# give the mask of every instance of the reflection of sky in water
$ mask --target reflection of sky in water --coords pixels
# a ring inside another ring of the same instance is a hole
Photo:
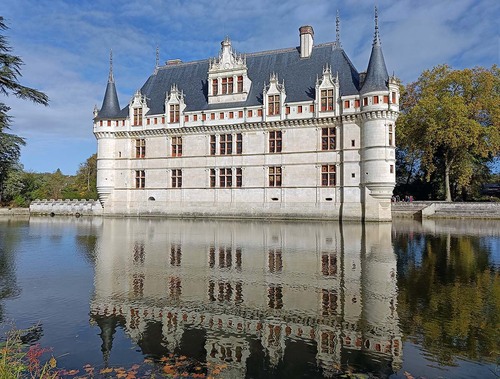
[[[400,276],[411,267],[401,263],[403,258],[418,270],[426,265],[424,253],[429,233],[436,239],[445,239],[451,230],[455,242],[462,232],[469,235],[479,234],[478,244],[489,251],[490,264],[500,268],[500,239],[497,235],[500,223],[472,224],[465,222],[434,222],[423,225],[412,221],[369,225],[328,223],[288,223],[184,221],[151,219],[33,218],[29,221],[7,224],[0,219],[0,249],[10,249],[16,285],[20,290],[16,298],[0,301],[7,319],[14,319],[20,328],[41,322],[43,333],[40,344],[54,348],[55,355],[63,355],[58,361],[69,368],[81,368],[85,363],[103,364],[103,345],[109,344],[108,364],[119,365],[141,362],[145,355],[169,350],[169,343],[179,343],[178,351],[193,352],[209,359],[227,358],[228,351],[248,359],[249,364],[281,362],[293,368],[293,360],[316,373],[315,365],[322,361],[322,366],[350,362],[360,368],[374,367],[381,363],[390,369],[391,354],[376,354],[376,344],[399,335],[397,301],[391,297],[397,290],[392,269],[397,261]],[[419,345],[404,343],[401,376],[405,369],[414,375],[480,377],[490,373],[488,366],[456,359],[457,367],[440,368]],[[144,311],[164,311],[165,315],[145,323]],[[140,317],[133,316],[142,329],[131,330],[130,309],[140,310]],[[112,316],[112,308],[128,310],[123,317]],[[395,325],[384,324],[384,319],[394,317]],[[177,325],[166,315],[177,314]],[[237,331],[239,322],[246,331],[243,335]],[[401,250],[394,255],[391,244]],[[189,322],[181,323],[185,312]],[[235,340],[238,350],[230,350]],[[109,325],[115,325],[114,330],[107,330]]]
[[[494,237],[484,238],[483,243],[490,252],[490,257],[492,266],[496,268],[495,269],[499,270],[500,268],[500,237],[496,236],[498,237]]]

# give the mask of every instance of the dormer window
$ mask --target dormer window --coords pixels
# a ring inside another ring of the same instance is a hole
[[[339,84],[338,75],[334,78],[332,75],[330,66],[326,66],[323,70],[323,76],[317,80],[316,85],[316,98],[314,102],[315,108],[320,112],[335,112],[337,109],[337,100],[339,97]]]
[[[179,104],[174,104],[170,105],[170,123],[178,123],[179,121]]]
[[[186,106],[184,102],[184,96],[183,92],[179,90],[175,84],[171,88],[170,93],[167,97],[166,104],[165,102],[165,107],[167,115],[167,120],[169,120],[169,123],[174,124],[179,123],[181,127],[183,126],[181,123],[182,119],[181,118],[181,114]]]
[[[212,93],[214,96],[218,94],[218,81],[217,79],[213,79],[212,84]]]
[[[209,104],[217,103],[245,101],[249,92],[251,84],[247,74],[246,58],[236,54],[232,49],[230,40],[227,37],[221,44],[221,51],[218,57],[209,61],[208,80],[212,85],[209,89],[208,98]]]
[[[329,89],[327,90],[321,90],[321,110],[322,112],[327,111],[333,111],[334,109],[334,93],[333,89]]]
[[[280,95],[269,95],[268,98],[268,115],[279,115],[280,113]]]
[[[239,75],[241,76],[238,76],[237,81],[237,91],[238,93],[242,93],[243,91],[243,76]]]
[[[270,80],[269,85],[265,85],[263,93],[264,103],[264,111],[267,117],[272,116],[278,116],[282,113],[280,109],[284,106],[286,95],[284,81],[283,83],[279,83],[277,75],[273,72],[270,76]]]
[[[136,126],[141,126],[142,124],[142,112],[143,112],[142,108],[134,108],[133,113],[134,111],[134,118],[133,125]]]

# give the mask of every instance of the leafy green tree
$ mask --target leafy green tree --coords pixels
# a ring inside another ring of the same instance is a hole
[[[406,86],[401,98],[401,115],[398,121],[398,145],[412,157],[416,156],[428,182],[432,177],[443,182],[444,197],[448,201],[452,201],[452,188],[456,197],[468,188],[475,173],[482,171],[493,158],[499,155],[500,149],[500,69],[495,65],[488,69],[478,67],[471,69],[453,70],[446,64],[423,72],[417,81]]]
[[[10,54],[12,50],[5,36],[0,34],[0,93],[4,96],[13,95],[21,99],[31,100],[36,103],[44,105],[48,105],[48,97],[43,93],[35,89],[24,86],[19,83],[19,79],[23,62],[20,57]],[[7,133],[4,131],[10,128],[11,118],[7,113],[11,108],[4,103],[0,101],[0,202],[2,196],[4,183],[11,168],[18,162],[20,154],[20,147],[25,144],[24,139],[13,134]],[[5,31],[7,27],[2,16],[0,16],[0,31]]]
[[[97,182],[97,154],[92,154],[85,162],[81,164],[78,171],[76,175],[75,183],[76,189],[78,193],[80,198],[91,199],[97,199],[97,190],[96,186]]]

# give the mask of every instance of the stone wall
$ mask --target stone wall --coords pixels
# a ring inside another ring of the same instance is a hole
[[[430,218],[465,218],[488,219],[500,219],[500,202],[442,202],[419,201],[408,203],[404,202],[392,203],[392,217]]]
[[[99,201],[93,200],[68,200],[56,200],[52,199],[48,200],[40,200],[36,199],[30,205],[29,212],[32,214],[67,215],[102,215],[102,207]]]

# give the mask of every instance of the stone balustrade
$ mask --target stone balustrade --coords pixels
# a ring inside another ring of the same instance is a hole
[[[30,214],[66,215],[102,215],[102,206],[98,200],[88,200],[84,199],[80,200],[75,199],[71,200],[65,200],[45,199],[41,200],[37,199],[32,201],[29,208]]]

